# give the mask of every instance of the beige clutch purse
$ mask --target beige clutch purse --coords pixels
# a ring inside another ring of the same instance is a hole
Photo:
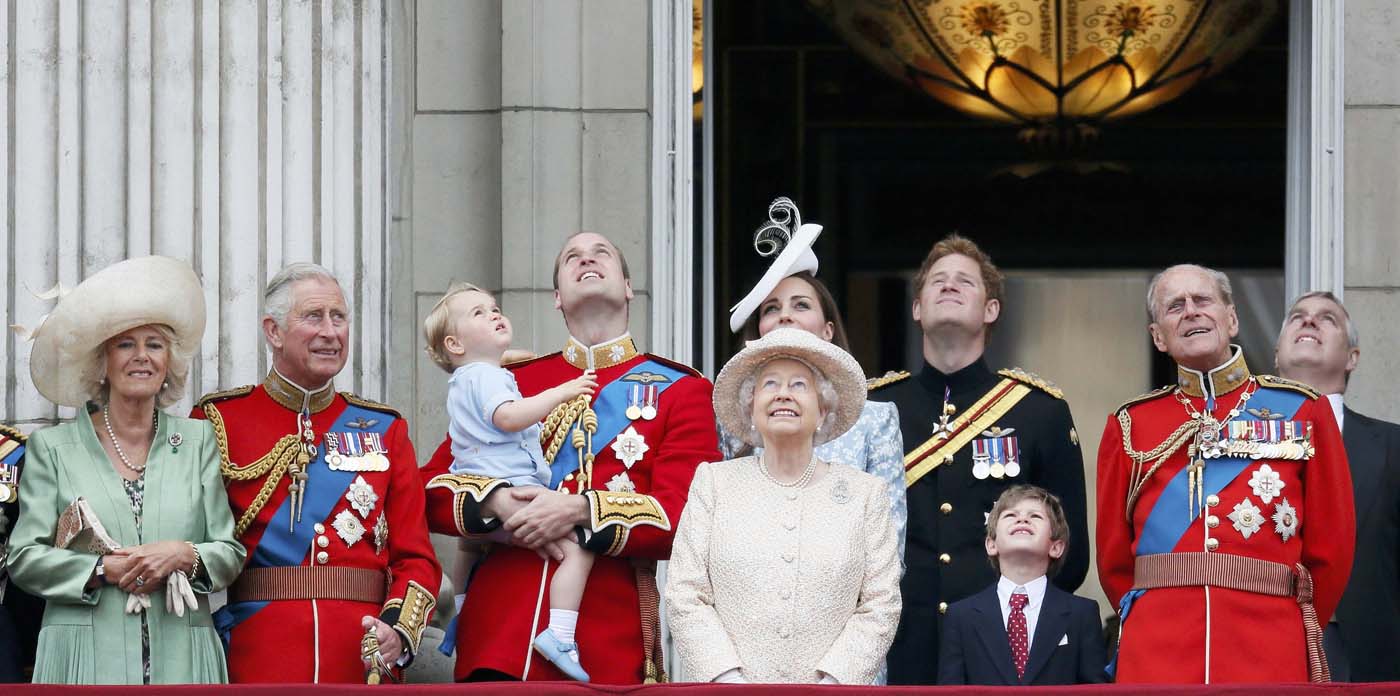
[[[55,540],[55,547],[100,555],[111,553],[121,547],[107,532],[87,501],[79,496],[62,513],[57,524]]]

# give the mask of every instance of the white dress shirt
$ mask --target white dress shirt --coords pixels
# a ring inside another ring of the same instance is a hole
[[[999,577],[997,589],[1003,624],[1009,631],[1010,597],[1017,593],[1025,593],[1028,597],[1028,601],[1023,610],[1026,619],[1027,635],[1027,651],[1030,652],[1033,642],[1039,613],[1042,606],[1048,581],[1047,576],[1043,575],[1020,587],[1004,576]]]
[[[1336,393],[1326,395],[1333,412],[1339,432],[1341,432],[1343,428],[1344,413],[1343,394]]]

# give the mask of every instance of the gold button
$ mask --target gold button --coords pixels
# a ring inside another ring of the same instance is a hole
[[[1206,539],[1206,551],[1214,551],[1218,549],[1219,544],[1219,540],[1214,538]]]
[[[1219,505],[1221,499],[1216,495],[1212,494],[1212,495],[1207,496],[1206,501],[1207,506],[1213,507]]]
[[[328,562],[329,557],[328,552],[322,551],[317,553],[316,558],[317,563],[324,565]]]
[[[317,534],[325,534],[325,529],[324,525],[320,523],[316,523],[313,527],[314,532]]]
[[[1206,523],[1209,528],[1215,528],[1219,526],[1220,520],[1218,516],[1212,515],[1206,516]]]
[[[942,563],[946,565],[951,563],[951,557],[948,553],[940,554],[939,559]]]
[[[326,548],[330,542],[326,536],[318,536],[316,539],[316,543],[318,547],[322,548]]]
[[[940,602],[938,605],[938,610],[940,614],[946,614],[949,605],[945,602]]]
[[[940,510],[942,514],[947,515],[951,514],[953,507],[950,503],[945,502],[940,506]]]

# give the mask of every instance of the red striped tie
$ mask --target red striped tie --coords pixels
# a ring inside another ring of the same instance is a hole
[[[1011,594],[1009,601],[1010,610],[1007,630],[1010,647],[1018,679],[1023,678],[1028,657],[1028,635],[1026,618],[1023,610],[1029,600],[1028,595],[1021,593]]]

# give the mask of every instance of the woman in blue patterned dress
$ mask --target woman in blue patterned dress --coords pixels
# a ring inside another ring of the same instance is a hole
[[[769,221],[755,234],[755,247],[761,254],[775,259],[761,280],[734,309],[730,317],[731,330],[753,340],[778,327],[799,327],[849,352],[848,338],[831,293],[815,275],[818,261],[810,248],[822,229],[818,224],[802,224],[796,207],[787,198],[779,198],[769,208]],[[818,446],[813,453],[823,461],[850,465],[886,481],[891,519],[896,535],[899,557],[903,563],[907,514],[903,460],[904,448],[895,404],[867,400],[856,425],[838,438]],[[720,448],[727,459],[749,454],[750,446],[720,428]]]

